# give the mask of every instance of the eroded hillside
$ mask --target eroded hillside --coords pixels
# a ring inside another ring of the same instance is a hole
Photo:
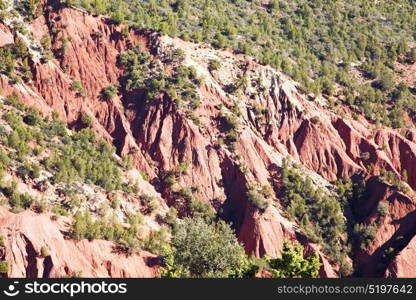
[[[7,144],[11,133],[34,125],[27,121],[33,107],[39,111],[40,129],[64,121],[72,131],[57,131],[57,144],[66,145],[65,139],[76,140],[91,128],[98,138],[114,144],[116,155],[108,160],[120,168],[116,183],[111,181],[112,168],[106,166],[100,169],[104,176],[89,176],[88,169],[96,167],[91,162],[82,173],[72,158],[68,164],[74,168],[60,172],[59,158],[54,160],[53,134],[39,140],[28,137],[22,141],[30,146],[27,155],[4,167],[6,179],[16,177],[18,193],[26,192],[44,203],[40,212],[35,202],[25,206],[22,213],[7,202],[1,214],[1,231],[5,240],[3,259],[10,264],[9,276],[147,276],[158,276],[157,265],[164,264],[155,257],[160,254],[151,241],[160,242],[163,231],[169,227],[166,214],[175,210],[180,218],[188,216],[214,216],[230,223],[248,255],[279,257],[285,240],[301,241],[306,253],[316,251],[322,264],[320,275],[324,277],[356,276],[416,276],[411,251],[416,232],[415,207],[416,170],[414,164],[416,149],[414,129],[390,129],[373,123],[347,106],[332,107],[327,98],[302,95],[297,83],[269,66],[261,65],[248,56],[214,48],[204,43],[193,43],[113,23],[104,17],[93,16],[82,10],[67,7],[58,1],[46,1],[38,5],[31,21],[25,21],[26,31],[7,17],[0,26],[0,44],[11,60],[2,65],[0,82],[3,98],[3,124],[11,129],[5,133],[4,151],[12,154],[13,144]],[[102,227],[98,236],[90,236],[85,232],[76,236],[69,234],[77,219],[77,211],[89,211],[92,219],[113,218],[128,234],[106,236]],[[21,176],[15,168],[26,161],[39,165],[49,184],[47,190],[35,191],[40,179]],[[55,205],[61,205],[69,215],[56,218]],[[132,253],[113,253],[120,247],[140,249]],[[77,206],[65,205],[75,195],[83,201]],[[58,147],[61,156],[72,155],[75,150]],[[75,191],[59,191],[59,182],[63,182]],[[18,128],[4,114],[14,112]],[[141,216],[139,225],[129,219],[131,214]],[[42,246],[48,249],[48,260],[40,254]],[[132,235],[140,241],[140,246],[128,239]],[[45,151],[35,155],[34,149],[41,146]],[[44,163],[43,155],[51,158],[50,164]],[[120,203],[112,206],[115,196]],[[137,232],[128,231],[137,225]],[[11,198],[3,191],[6,200]]]

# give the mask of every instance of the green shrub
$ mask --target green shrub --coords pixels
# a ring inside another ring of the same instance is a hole
[[[33,209],[36,213],[42,213],[46,211],[48,207],[48,203],[44,200],[38,201],[38,200],[34,202]]]
[[[0,170],[3,170],[7,168],[10,164],[10,160],[9,156],[6,151],[5,151],[1,149],[0,152]]]
[[[304,249],[297,241],[293,246],[289,244],[289,242],[285,241],[282,252],[280,258],[272,259],[266,259],[270,266],[273,278],[314,278],[318,277],[319,272],[321,265],[319,256],[316,252],[312,252],[308,257],[304,258]]]
[[[0,274],[4,274],[3,275],[8,273],[9,271],[9,263],[6,261],[0,261]]]
[[[112,84],[111,85],[107,87],[102,90],[102,94],[105,99],[110,100],[118,93],[118,87],[116,85]]]
[[[165,71],[160,68],[160,64],[155,63],[154,57],[147,52],[142,50],[139,46],[135,48],[121,53],[119,57],[119,64],[126,69],[120,81],[120,86],[126,91],[131,91],[137,89],[146,89],[147,93],[146,99],[150,101],[160,94],[165,93],[169,95],[178,105],[184,101],[187,103],[189,110],[193,110],[199,107],[201,102],[197,88],[201,85],[201,80],[196,76],[196,72],[194,68],[181,65],[183,58],[182,50],[173,48],[165,52],[166,60],[173,64],[171,73],[168,76]]]
[[[28,58],[29,54],[28,50],[24,43],[18,38],[14,44],[7,45],[1,48],[0,49],[0,73],[3,73],[15,81],[20,78],[15,74],[18,73],[17,64],[18,62],[23,63],[24,60]]]
[[[111,200],[110,203],[111,208],[116,209],[118,209],[120,207],[121,203],[119,199],[117,199],[119,198],[114,196]]]
[[[369,160],[371,158],[371,154],[369,152],[365,152],[361,154],[361,159],[365,161]]]
[[[171,226],[174,226],[176,224],[178,216],[178,212],[175,207],[170,207],[170,208],[168,212],[165,217],[165,223]]]
[[[377,213],[378,213],[380,217],[385,217],[383,216],[387,215],[388,211],[389,211],[389,207],[388,203],[382,202],[380,202],[377,207]]]
[[[29,20],[30,20],[35,16],[36,12],[36,10],[40,2],[40,0],[28,0],[23,2],[23,7],[28,15]]]
[[[0,0],[0,10],[4,10],[7,9],[8,5],[8,3],[4,0]]]
[[[219,60],[215,60],[213,59],[209,61],[208,65],[208,69],[211,71],[219,70],[221,68],[221,64]]]
[[[86,114],[82,114],[81,119],[81,124],[84,128],[87,127],[91,127],[93,123],[93,119],[90,115]]]
[[[316,125],[317,124],[321,123],[320,122],[320,118],[317,116],[315,116],[311,118],[311,122]]]
[[[14,179],[8,184],[3,184],[0,188],[1,192],[5,195],[8,200],[8,203],[14,212],[18,212],[22,210],[22,209],[26,209],[30,207],[33,203],[34,201],[32,197],[28,194],[26,193],[20,193],[18,190],[18,183],[16,179]]]
[[[381,169],[380,174],[380,179],[385,182],[391,185],[395,188],[405,193],[407,193],[409,190],[408,186],[404,184],[398,175],[393,171],[389,171],[385,169]]]
[[[208,221],[213,220],[215,216],[215,212],[210,204],[201,200],[196,199],[192,198],[189,203],[190,213],[191,217],[199,217],[204,219]]]
[[[231,229],[227,224],[222,221],[215,223],[207,223],[201,218],[190,219],[186,217],[182,222],[174,226],[172,234],[172,249],[161,251],[164,254],[166,266],[162,271],[162,276],[191,277],[203,278],[210,277],[232,277],[240,270],[246,266],[246,259],[244,250],[238,242]]]
[[[176,175],[174,173],[170,173],[166,175],[164,179],[164,183],[169,187],[171,187],[177,183]]]
[[[290,219],[298,221],[303,233],[311,240],[315,242],[319,242],[330,246],[325,248],[325,252],[333,259],[339,258],[342,252],[346,252],[346,245],[339,240],[339,235],[346,233],[346,226],[340,201],[335,197],[327,195],[323,190],[315,187],[309,177],[300,173],[300,171],[293,167],[289,167],[288,161],[284,159],[281,174],[280,197]]]
[[[144,219],[143,215],[139,212],[135,214],[128,214],[127,219],[127,223],[128,223],[132,226],[136,225],[140,225],[143,224],[144,220]]]
[[[52,212],[56,214],[57,215],[64,216],[68,216],[68,213],[66,209],[61,205],[63,204],[57,204],[59,205],[55,205],[52,209]]]
[[[49,256],[50,256],[48,248],[46,246],[42,246],[40,250],[40,256],[44,258],[45,258]]]
[[[38,111],[36,109],[30,108],[32,109],[28,109],[27,114],[23,117],[23,121],[28,125],[33,126],[39,125],[40,124],[42,120],[40,116]]]
[[[80,81],[76,80],[74,80],[71,84],[71,90],[72,90],[76,92],[80,95],[83,96],[85,96],[85,91]]]
[[[120,168],[114,154],[114,148],[104,141],[98,142],[94,134],[91,129],[84,129],[75,133],[71,137],[67,139],[67,143],[61,147],[59,152],[52,153],[48,160],[43,162],[54,172],[54,183],[65,182],[69,182],[77,180],[81,180],[88,183],[92,183],[102,187],[108,190],[112,190],[121,188]]]
[[[377,231],[377,224],[368,225],[362,224],[356,224],[353,229],[354,237],[359,248],[363,250],[365,250],[374,239]]]
[[[270,203],[261,193],[256,190],[252,190],[252,189],[248,191],[247,194],[248,199],[253,206],[257,208],[261,211],[263,212],[269,207]]]
[[[148,205],[148,211],[151,213],[155,212],[159,206],[158,202],[156,200],[152,200]]]
[[[52,46],[52,42],[50,37],[49,35],[45,35],[43,36],[42,37],[40,43],[44,50],[50,50]]]
[[[130,255],[136,251],[140,246],[140,242],[136,239],[135,238],[130,236],[126,236],[118,240],[118,246],[120,250]]]
[[[168,242],[169,232],[167,228],[166,227],[162,227],[158,230],[152,230],[148,235],[142,242],[142,245],[144,249],[158,255],[160,255],[164,248],[168,246]]]
[[[142,202],[147,208],[147,212],[149,213],[153,213],[158,207],[158,202],[153,198],[155,197],[146,194],[142,194],[141,193],[140,198]]]

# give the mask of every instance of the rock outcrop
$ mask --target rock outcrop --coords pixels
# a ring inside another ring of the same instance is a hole
[[[9,277],[39,277],[44,278],[53,277],[57,278],[74,276],[91,277],[153,277],[158,276],[157,259],[154,255],[144,251],[138,254],[128,255],[119,253],[112,242],[96,240],[92,241],[85,240],[75,241],[67,238],[65,234],[68,230],[65,220],[52,221],[49,215],[37,215],[29,211],[18,214],[13,214],[0,207],[0,234],[6,238],[4,259],[10,263]],[[48,256],[41,257],[41,247],[47,248]]]
[[[416,259],[416,238],[413,238],[410,242],[395,258],[389,265],[385,273],[385,277],[404,278],[413,278],[416,276],[415,271],[416,267],[415,263]]]

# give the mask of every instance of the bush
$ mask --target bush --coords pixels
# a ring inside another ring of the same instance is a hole
[[[345,261],[342,261],[339,267],[339,274],[343,277],[347,277],[351,276],[354,272],[353,266],[351,262],[347,260],[343,260]]]
[[[221,64],[219,60],[215,60],[214,59],[210,60],[208,65],[208,69],[211,71],[219,70],[221,68]]]
[[[247,192],[247,196],[250,202],[251,203],[252,203],[254,207],[258,208],[259,210],[263,212],[267,209],[270,204],[270,202],[259,192],[255,190],[250,190]]]
[[[48,207],[48,205],[46,201],[44,200],[38,201],[38,200],[34,202],[34,204],[32,208],[35,212],[40,214],[41,213],[45,212]]]
[[[383,181],[391,185],[402,192],[407,193],[409,190],[408,186],[402,182],[399,176],[393,171],[389,171],[385,169],[381,169],[379,178]]]
[[[142,194],[141,196],[140,194],[140,199],[141,199],[143,204],[146,206],[147,206],[147,212],[151,214],[152,213],[158,208],[158,202],[153,198],[155,197],[146,194]]]
[[[18,38],[15,43],[0,48],[0,73],[4,73],[14,81],[19,81],[20,79],[19,75],[15,75],[18,71],[16,67],[18,62],[23,63],[29,56],[29,52],[27,48],[23,42]]]
[[[395,85],[395,80],[393,76],[390,72],[384,72],[380,74],[380,78],[376,83],[377,86],[381,89],[385,91],[388,91],[392,89]]]
[[[45,35],[43,36],[42,37],[40,43],[44,50],[50,50],[52,46],[52,42],[50,37],[49,35]]]
[[[9,273],[9,262],[8,262],[4,260],[2,261],[0,261],[0,274],[4,274],[2,275]]]
[[[380,202],[377,207],[377,213],[378,213],[380,217],[385,217],[383,216],[387,215],[388,211],[389,211],[389,207],[388,203],[382,202]]]
[[[116,197],[115,196],[111,199],[110,204],[111,208],[116,209],[118,209],[119,208],[121,203],[120,204],[120,200]]]
[[[29,175],[31,179],[36,179],[40,177],[41,167],[37,164],[35,163],[30,166],[30,168]]]
[[[130,255],[134,253],[135,250],[139,248],[140,244],[138,240],[133,237],[127,236],[128,237],[121,238],[118,242],[118,248],[122,251]]]
[[[4,274],[3,275],[8,273],[9,271],[9,263],[6,261],[0,261],[0,274]]]
[[[0,0],[0,10],[4,10],[7,9],[8,5],[9,4],[5,1],[7,0]]]
[[[302,231],[310,239],[315,242],[319,242],[330,246],[324,250],[331,258],[336,259],[341,256],[339,252],[346,251],[346,245],[341,242],[338,238],[340,234],[345,234],[346,225],[340,203],[340,199],[327,195],[324,191],[314,186],[310,178],[293,167],[289,167],[287,160],[284,160],[281,174],[280,197],[290,218],[299,222]]]
[[[167,228],[162,226],[159,230],[152,230],[148,235],[142,242],[143,248],[148,251],[157,255],[160,255],[164,248],[166,248],[168,245],[169,236],[169,232]]]
[[[105,99],[110,100],[118,93],[118,87],[116,85],[112,84],[111,85],[106,88],[105,87],[102,91],[102,94]]]
[[[321,123],[320,122],[320,118],[317,116],[315,116],[311,118],[311,122],[316,125],[317,124]]]
[[[147,93],[146,97],[147,101],[151,100],[165,92],[178,106],[185,100],[189,110],[193,110],[200,106],[200,98],[197,89],[201,85],[201,80],[196,76],[196,72],[194,68],[182,65],[182,50],[174,49],[168,49],[164,54],[164,60],[169,61],[172,65],[172,69],[168,76],[165,71],[161,69],[160,64],[155,63],[155,58],[147,52],[141,50],[139,46],[135,48],[121,53],[119,57],[119,64],[125,68],[124,76],[120,79],[120,86],[126,91],[131,91],[137,89],[145,89]]]
[[[85,96],[85,91],[80,81],[74,80],[71,84],[71,90],[72,90],[78,93],[79,95],[84,96]]]
[[[165,217],[165,223],[171,226],[174,226],[176,224],[178,216],[178,212],[175,207],[171,207]]]
[[[91,218],[89,211],[86,211],[83,215],[82,212],[78,211],[74,216],[74,221],[72,227],[72,237],[75,239],[82,239],[84,238],[93,239],[98,237],[98,234],[97,234],[91,230],[94,224]]]
[[[22,209],[26,209],[30,207],[33,203],[33,199],[29,194],[25,193],[19,193],[18,188],[18,183],[16,179],[13,179],[9,184],[5,185],[3,184],[0,188],[2,192],[6,197],[8,199],[8,203],[13,210],[14,212],[18,212],[22,210]]]
[[[40,256],[44,258],[45,258],[49,256],[50,256],[48,248],[46,246],[42,246],[40,250]]]
[[[23,120],[26,124],[31,126],[35,126],[41,123],[41,118],[38,111],[34,109],[29,109],[27,113],[24,117]]]
[[[108,191],[121,188],[120,168],[114,154],[114,148],[104,141],[98,142],[94,134],[91,129],[83,129],[68,138],[66,143],[61,147],[59,152],[53,153],[44,163],[50,170],[54,172],[54,183],[65,182],[69,182],[77,180],[81,180],[88,183],[92,183],[102,187]]]
[[[6,151],[2,150],[0,150],[0,169],[2,170],[6,168],[10,165],[10,159]]]
[[[81,125],[84,127],[91,127],[93,123],[93,119],[90,115],[86,114],[82,114],[81,119]]]
[[[135,214],[128,214],[127,219],[127,223],[128,223],[132,226],[136,225],[140,225],[143,224],[144,220],[144,219],[143,215],[139,212]]]
[[[303,254],[304,250],[302,246],[297,242],[292,246],[285,240],[281,256],[281,258],[271,259],[266,259],[271,268],[273,278],[314,278],[318,277],[319,271],[321,266],[320,259],[317,253],[313,252],[305,258]]]
[[[156,211],[159,206],[158,202],[156,200],[152,200],[148,205],[148,210],[150,214]]]
[[[207,221],[213,220],[215,216],[215,212],[210,204],[201,200],[195,199],[191,199],[190,203],[189,204],[190,209],[190,213],[192,217],[198,217],[203,218]]]
[[[231,229],[225,222],[221,221],[217,223],[207,223],[201,218],[185,218],[183,221],[175,226],[172,233],[172,247],[171,251],[164,250],[165,266],[162,270],[162,276],[191,277],[203,278],[214,277],[232,277],[240,270],[246,266],[246,259],[244,250],[238,242]]]
[[[368,225],[362,224],[356,224],[353,229],[353,232],[355,240],[357,245],[360,249],[365,250],[370,244],[374,239],[377,231],[377,224]]]
[[[371,157],[370,153],[369,152],[365,152],[361,154],[361,159],[365,161],[369,160]]]
[[[171,187],[177,183],[176,175],[173,173],[169,173],[164,179],[164,183],[169,187]]]
[[[136,237],[137,233],[137,229],[136,225],[140,223],[142,219],[140,214],[134,216],[130,215],[128,221],[131,227],[125,228],[120,224],[114,221],[98,220],[93,220],[89,211],[87,210],[84,213],[78,210],[75,214],[70,233],[73,239],[87,239],[91,240],[98,239],[103,239],[116,242],[119,249],[129,254],[131,254],[139,248],[139,242]]]

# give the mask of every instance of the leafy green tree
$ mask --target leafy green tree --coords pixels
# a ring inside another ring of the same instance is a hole
[[[231,277],[236,276],[236,273],[244,273],[245,268],[249,265],[243,249],[237,240],[229,225],[222,221],[215,223],[207,223],[203,218],[184,218],[182,222],[174,226],[172,234],[172,248],[165,250],[164,256],[166,265],[162,273],[163,276],[182,277]]]
[[[272,271],[273,278],[314,278],[318,277],[319,272],[321,265],[319,257],[317,253],[313,252],[305,258],[304,255],[304,250],[302,246],[297,242],[292,246],[288,241],[285,241],[282,252],[280,258],[271,259],[267,259]]]

